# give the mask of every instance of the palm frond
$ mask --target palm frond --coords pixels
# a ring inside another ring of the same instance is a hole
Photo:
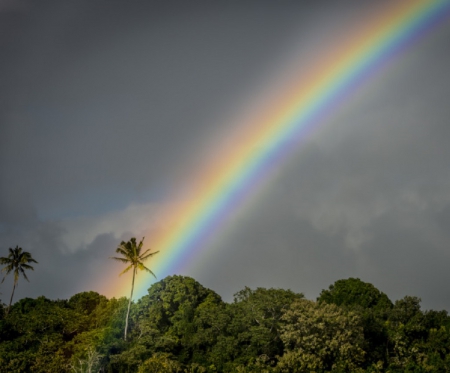
[[[142,249],[145,237],[146,236],[144,236],[138,245],[138,250],[139,254],[141,250]]]
[[[112,259],[125,263],[129,263],[130,261],[129,259],[116,257],[110,257],[110,259]]]
[[[25,262],[29,263],[33,262],[38,264],[38,262],[34,259],[31,257],[31,254],[27,259],[27,261]]]
[[[145,249],[145,253],[144,251],[140,256],[141,258],[146,256],[147,254],[147,253],[151,252],[152,248],[150,248],[146,250]]]
[[[133,255],[134,259],[135,258],[139,256],[138,251],[138,249],[136,243],[136,238],[133,237],[131,240],[131,248]]]
[[[120,276],[125,273],[129,271],[133,266],[134,265],[129,265],[126,269],[122,271],[119,275]]]
[[[3,268],[2,269],[1,271],[3,272],[7,272],[5,273],[8,274],[14,269],[14,267],[13,263],[11,263],[9,264]],[[1,263],[4,264],[6,263]]]
[[[148,272],[154,276],[156,280],[156,278],[157,278],[155,274],[148,268],[144,266],[144,270]]]
[[[130,242],[126,242],[122,241],[118,247],[118,248],[122,248],[124,251],[129,252],[131,248]]]
[[[21,267],[19,267],[20,272],[21,272],[25,279],[29,282],[29,280],[23,268],[23,266]]]
[[[131,253],[125,249],[121,247],[119,247],[116,249],[116,253],[121,254],[126,257],[131,257]]]
[[[158,251],[150,253],[145,256],[143,256],[142,255],[141,260],[144,261],[148,258],[160,252]]]
[[[140,262],[139,264],[138,262],[138,267],[141,271],[142,270],[146,271],[150,273],[156,278],[156,276],[150,269],[143,265],[144,264]]]

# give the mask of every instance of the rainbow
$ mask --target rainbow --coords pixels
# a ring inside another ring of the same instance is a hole
[[[195,193],[161,212],[163,219],[172,222],[158,237],[147,237],[146,245],[160,251],[148,264],[160,279],[177,272],[199,258],[198,253],[209,239],[220,230],[236,210],[251,199],[250,195],[268,180],[278,165],[294,152],[311,131],[323,123],[345,102],[350,99],[358,87],[369,81],[397,56],[441,22],[449,18],[450,2],[429,0],[406,0],[389,2],[375,12],[358,30],[352,29],[348,36],[334,43],[340,48],[326,53],[313,68],[307,71],[307,76],[293,72],[290,85],[286,86],[273,100],[270,105],[257,114],[246,123],[240,123],[239,145],[225,147],[216,155],[214,165],[201,172]],[[138,275],[135,297],[144,295],[152,280],[143,275]],[[122,279],[121,284],[115,293],[128,294],[130,285]]]

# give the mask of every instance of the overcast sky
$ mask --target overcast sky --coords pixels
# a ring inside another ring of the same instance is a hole
[[[229,119],[267,89],[293,60],[301,65],[336,43],[336,36],[363,22],[372,12],[373,1],[242,1],[229,2],[153,1],[137,3],[104,1],[47,2],[43,1],[0,0],[0,256],[7,256],[7,248],[19,245],[38,261],[28,283],[20,278],[15,298],[44,296],[65,299],[83,290],[96,290],[108,296],[123,296],[106,291],[106,284],[117,277],[121,267],[108,260],[121,240],[151,232],[158,219],[154,212],[170,202],[170,197],[194,182],[189,177],[199,164],[214,160],[214,144],[229,129],[242,125]],[[230,301],[233,294],[245,286],[290,288],[312,299],[339,278],[358,277],[387,293],[393,301],[407,295],[420,296],[423,308],[450,309],[450,102],[450,21],[446,21],[415,42],[367,82],[316,132],[312,133],[285,162],[279,165],[268,185],[248,208],[240,210],[202,252],[203,258],[180,274],[192,276]],[[12,283],[10,278],[0,288],[3,303],[9,298]]]

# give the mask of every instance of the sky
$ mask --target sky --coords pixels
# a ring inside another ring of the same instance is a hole
[[[263,109],[276,95],[277,89],[290,80],[293,70],[305,75],[329,51],[340,51],[341,36],[353,33],[390,1],[223,1],[155,1],[141,2],[79,1],[75,2],[0,0],[0,256],[6,256],[9,247],[21,246],[39,262],[28,275],[30,283],[21,278],[14,298],[45,296],[52,299],[66,299],[80,291],[95,290],[109,297],[128,296],[131,279],[126,275],[118,278],[123,266],[109,259],[121,241],[145,236],[145,247],[151,248],[153,236],[170,225],[163,213],[196,188],[201,169],[214,168],[220,146],[237,140],[248,116]],[[421,297],[423,309],[450,309],[450,171],[450,107],[447,100],[450,95],[450,19],[428,31],[380,68],[318,126],[307,134],[290,155],[274,166],[269,179],[261,186],[256,185],[241,207],[234,209],[220,228],[209,237],[174,274],[190,276],[231,302],[233,294],[247,286],[291,289],[313,299],[336,280],[353,277],[372,283],[394,301],[408,295]],[[8,277],[0,287],[2,302],[9,300],[13,279]],[[155,280],[139,273],[145,291]],[[161,279],[151,260],[146,264]]]

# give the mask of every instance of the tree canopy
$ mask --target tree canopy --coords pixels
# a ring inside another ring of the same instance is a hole
[[[127,267],[119,274],[121,275],[132,269],[133,271],[131,290],[127,311],[125,319],[124,340],[127,340],[128,322],[129,315],[133,294],[135,278],[138,269],[148,272],[156,278],[155,274],[148,268],[144,264],[145,261],[159,252],[151,252],[151,248],[141,252],[143,247],[144,237],[137,245],[136,238],[133,237],[127,242],[122,241],[116,250],[116,253],[120,254],[120,257],[112,257],[111,259],[127,264]]]
[[[392,303],[387,296],[372,285],[357,279],[339,280],[322,292],[317,301],[306,300],[302,294],[289,290],[245,287],[236,293],[231,303],[224,302],[219,295],[192,278],[183,276],[169,276],[153,284],[146,295],[131,304],[129,318],[129,333],[126,342],[123,337],[129,298],[109,299],[93,291],[75,294],[67,300],[51,300],[44,297],[22,299],[12,305],[9,316],[0,313],[0,372],[131,372],[224,373],[365,372],[448,372],[450,365],[450,318],[446,311],[422,310],[419,297],[407,296]]]
[[[350,278],[336,281],[334,284],[330,285],[328,290],[323,290],[317,300],[320,302],[324,302],[341,306],[359,306],[366,309],[383,309],[392,307],[392,303],[389,299],[387,295],[379,290],[371,284],[362,281],[358,278]]]
[[[5,264],[5,267],[2,268],[2,272],[5,272],[5,277],[3,277],[2,282],[3,283],[7,275],[12,272],[14,276],[13,288],[8,308],[6,313],[8,313],[10,309],[12,302],[14,294],[15,289],[17,285],[19,279],[19,275],[22,275],[28,282],[29,280],[25,271],[28,270],[35,270],[29,263],[38,263],[31,255],[29,252],[23,251],[18,245],[13,249],[9,247],[9,253],[7,257],[0,257],[0,264]]]

